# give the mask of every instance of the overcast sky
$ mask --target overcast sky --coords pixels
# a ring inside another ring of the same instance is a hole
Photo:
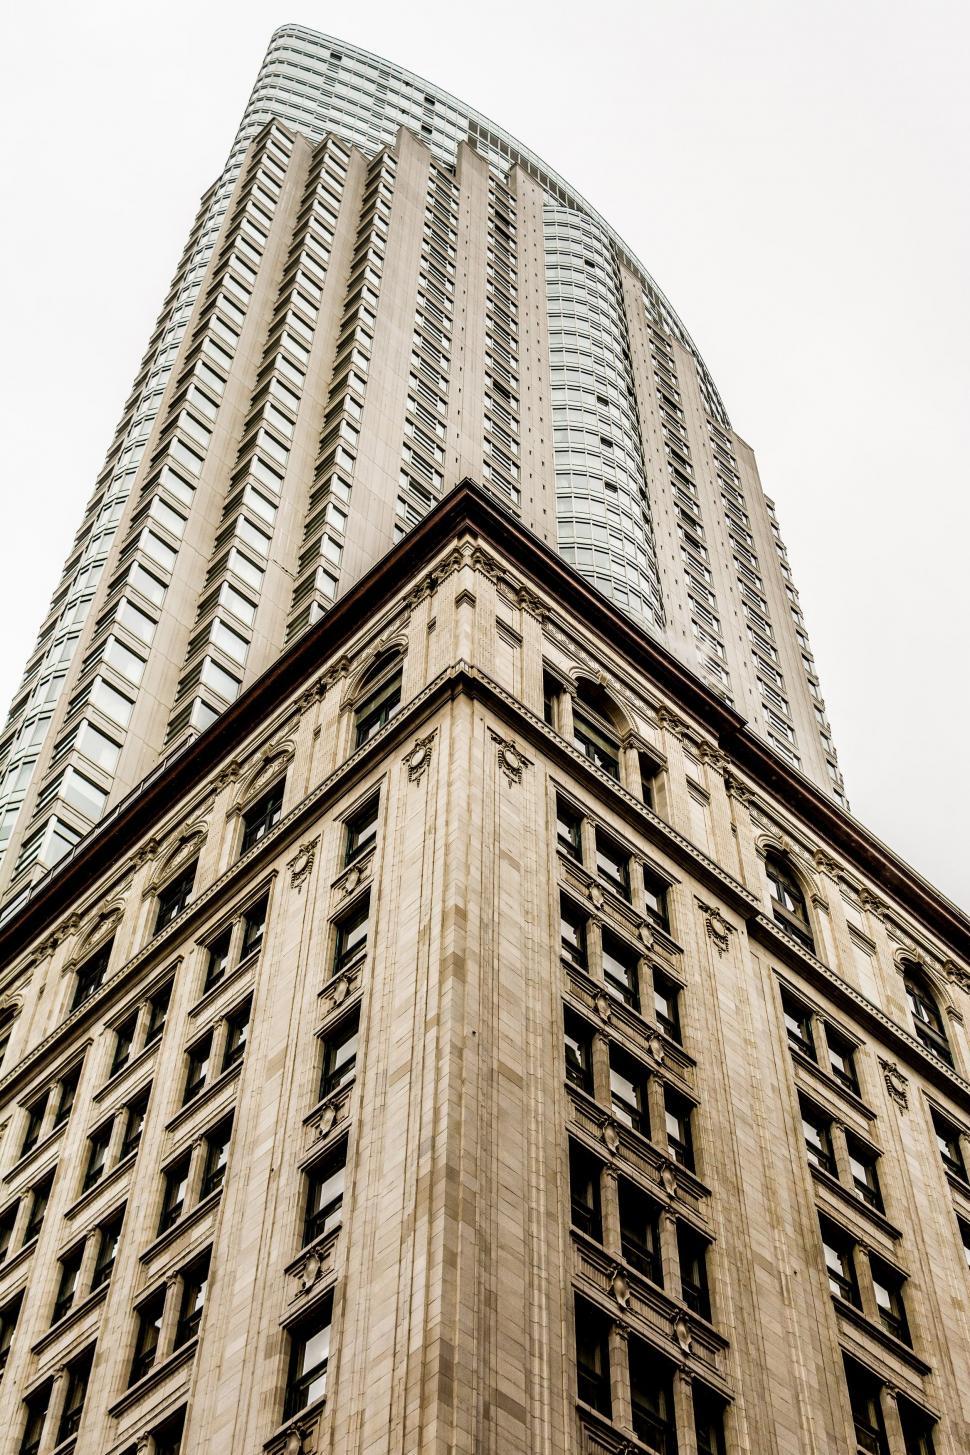
[[[0,42],[5,229],[0,244],[3,299],[3,562],[0,577],[0,697],[4,710],[15,690],[203,191],[221,169],[273,27],[292,20],[339,35],[420,73],[494,118],[566,176],[618,230],[667,294],[704,354],[738,431],[755,447],[766,492],[775,499],[818,663],[853,812],[901,855],[958,902],[970,904],[967,598],[968,492],[968,213],[970,8],[953,0],[776,0],[640,0],[637,4],[589,3],[331,5],[169,0],[163,5],[85,2],[8,6]]]

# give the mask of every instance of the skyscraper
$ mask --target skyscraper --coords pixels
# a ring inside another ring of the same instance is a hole
[[[205,197],[0,739],[0,879],[8,909],[169,752],[206,726],[443,494],[467,475],[478,480],[740,712],[788,763],[845,802],[814,663],[772,504],[763,496],[751,448],[736,434],[697,348],[649,274],[611,228],[570,186],[509,135],[441,90],[366,53],[295,26],[275,33],[224,171]]]
[[[0,921],[0,1455],[831,1455],[956,1455],[970,1447],[970,1038],[970,921],[846,812],[832,777],[812,665],[770,508],[692,343],[653,283],[602,220],[513,140],[426,83],[323,37],[289,26],[274,37],[225,174],[204,201],[5,737],[23,806],[7,856],[10,891]]]

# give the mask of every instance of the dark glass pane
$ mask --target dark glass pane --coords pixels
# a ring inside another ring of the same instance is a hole
[[[663,1286],[663,1277],[659,1233],[659,1208],[644,1192],[623,1177],[617,1182],[620,1223],[621,1246],[624,1258],[633,1268],[659,1286]]]
[[[244,854],[258,843],[281,819],[285,780],[281,780],[266,792],[243,813],[243,832],[240,853]]]
[[[157,909],[154,928],[156,934],[177,918],[188,903],[194,887],[198,861],[194,861],[167,883],[159,892],[157,898]]]
[[[607,1320],[601,1313],[578,1297],[575,1304],[575,1319],[578,1398],[608,1417],[612,1414],[608,1328]]]
[[[304,1246],[341,1225],[344,1192],[347,1146],[344,1142],[339,1148],[321,1163],[311,1168],[307,1175],[308,1181],[307,1202],[304,1232]]]
[[[379,799],[375,797],[348,819],[346,827],[346,842],[344,864],[348,865],[364,855],[375,842],[379,812]]]
[[[597,1241],[602,1243],[602,1226],[600,1193],[601,1163],[573,1141],[569,1143],[569,1162],[572,1223]]]

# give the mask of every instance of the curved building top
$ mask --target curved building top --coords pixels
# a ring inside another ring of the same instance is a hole
[[[292,23],[274,32],[235,140],[229,166],[237,165],[246,146],[261,127],[275,115],[315,139],[334,129],[368,152],[392,142],[400,125],[411,127],[439,157],[453,165],[458,145],[466,139],[496,167],[504,172],[519,164],[555,201],[590,218],[612,242],[620,257],[642,280],[643,287],[665,328],[692,353],[708,392],[708,406],[727,428],[730,424],[724,405],[702,357],[678,315],[636,255],[583,196],[522,143],[483,114],[415,74],[361,48]]]

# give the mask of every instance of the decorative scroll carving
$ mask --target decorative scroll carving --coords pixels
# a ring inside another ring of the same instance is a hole
[[[630,1286],[622,1269],[617,1264],[613,1269],[609,1286],[611,1294],[619,1306],[624,1310],[630,1307]]]
[[[718,951],[722,955],[727,952],[734,929],[727,921],[716,906],[709,905],[698,899],[697,903],[704,916],[706,932]]]
[[[906,1110],[908,1106],[908,1081],[895,1062],[880,1057],[879,1062],[882,1069],[887,1090],[892,1098],[902,1110]]]
[[[943,971],[948,981],[970,996],[970,972],[951,960],[946,960],[943,964]]]
[[[505,776],[511,786],[517,786],[521,781],[525,767],[531,766],[531,760],[526,758],[511,740],[504,739],[493,730],[489,729],[490,737],[497,747],[497,757],[499,769]]]
[[[419,783],[430,764],[434,740],[437,732],[437,727],[426,736],[417,738],[413,746],[403,758],[407,771],[409,783]]]
[[[315,859],[319,835],[299,846],[297,853],[286,863],[291,875],[291,886],[302,892],[302,887],[312,870]]]

